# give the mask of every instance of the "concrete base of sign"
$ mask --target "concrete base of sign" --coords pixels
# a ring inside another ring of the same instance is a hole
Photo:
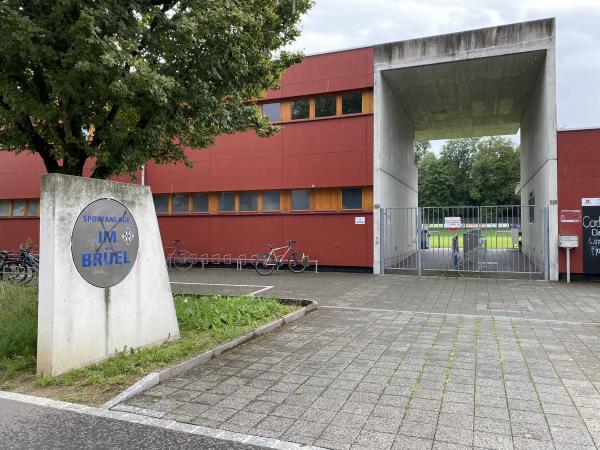
[[[37,368],[38,374],[55,375],[102,360],[122,350],[147,346],[179,338],[179,332],[157,219],[150,189],[143,186],[55,174],[42,177],[40,227],[40,258]],[[82,209],[99,198],[113,198],[127,207],[137,222],[139,237],[138,256],[131,271],[122,282],[110,288],[98,288],[86,282],[75,267],[71,252],[71,235],[75,223]]]

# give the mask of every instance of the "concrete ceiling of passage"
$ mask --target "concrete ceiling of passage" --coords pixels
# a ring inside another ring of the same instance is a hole
[[[545,59],[546,50],[540,50],[425,65],[420,65],[382,71],[383,76],[393,90],[405,111],[414,124],[415,140],[429,140],[513,134],[519,130],[520,122]]]

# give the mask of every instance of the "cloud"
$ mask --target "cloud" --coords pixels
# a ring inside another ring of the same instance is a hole
[[[315,6],[302,21],[303,34],[292,47],[308,54],[376,44],[516,22],[551,17],[557,17],[557,85],[558,123],[569,127],[600,126],[600,0],[458,0],[451,2],[444,0],[419,1],[415,0],[316,0]]]

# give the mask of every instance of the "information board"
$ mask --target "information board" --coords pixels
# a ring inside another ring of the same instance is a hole
[[[462,227],[462,222],[461,217],[444,217],[444,228],[451,229],[457,229]]]
[[[582,235],[583,265],[584,273],[595,274],[600,274],[600,198],[582,198]]]
[[[121,203],[115,200],[104,198],[92,202],[82,210],[74,226],[71,238],[71,249],[73,261],[79,273],[86,281],[94,286],[104,288],[114,286],[123,280],[130,272],[136,260],[138,251],[138,231],[136,223],[130,211]]]

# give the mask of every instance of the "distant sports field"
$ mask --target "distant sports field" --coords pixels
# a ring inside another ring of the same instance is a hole
[[[486,228],[481,230],[481,235],[486,238],[486,249],[508,249],[517,248],[517,245],[513,246],[511,233],[511,229],[505,228]],[[430,228],[429,249],[442,248],[452,248],[452,237],[457,234],[459,238],[459,248],[463,248],[463,238],[462,236],[464,232],[471,231],[467,228],[463,228],[456,230],[452,230],[437,228]]]

